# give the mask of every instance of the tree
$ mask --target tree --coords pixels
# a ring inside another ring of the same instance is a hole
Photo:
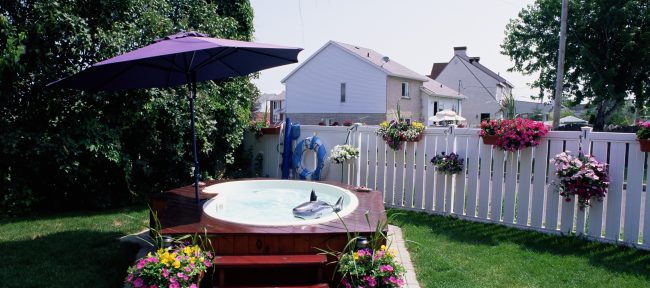
[[[46,90],[45,85],[49,82],[73,74],[98,61],[144,46],[157,38],[185,30],[195,30],[217,37],[251,40],[252,36],[252,11],[247,0],[228,1],[229,5],[221,6],[210,0],[185,1],[145,0],[96,1],[78,0],[57,1],[47,0],[23,1],[4,1],[0,8],[0,110],[0,183],[0,213],[11,213],[31,207],[48,208],[105,207],[135,200],[147,194],[190,183],[192,162],[187,88],[138,90],[115,93],[100,92],[92,93],[69,90]],[[247,76],[226,81],[200,83],[198,87],[197,112],[197,134],[199,145],[199,157],[205,177],[218,177],[231,161],[249,121],[253,97],[259,93]]]
[[[594,104],[596,122],[594,128],[601,131],[608,117],[629,98],[633,98],[636,107],[640,109],[650,104],[650,46],[650,2],[645,0],[569,0],[569,8],[565,71],[565,86],[572,97],[571,101],[576,104],[586,100]],[[560,27],[559,18],[561,7],[561,1],[551,0],[538,0],[522,10],[516,19],[512,19],[505,29],[506,38],[501,46],[503,54],[509,56],[514,62],[514,66],[508,70],[521,72],[528,75],[539,73],[539,77],[530,86],[541,88],[539,97],[553,93],[557,60],[558,36]]]

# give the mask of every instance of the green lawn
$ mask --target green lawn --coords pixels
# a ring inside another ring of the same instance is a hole
[[[422,287],[650,287],[650,252],[581,240],[574,237],[559,237],[535,232],[518,230],[497,225],[476,223],[451,218],[411,212],[389,211],[389,214],[406,213],[395,218],[393,224],[400,226],[406,239],[417,243],[406,243],[416,270],[418,280]]]
[[[62,214],[31,218],[20,218],[0,220],[0,250],[2,254],[0,267],[0,287],[119,287],[126,274],[126,268],[133,263],[138,247],[120,243],[117,238],[143,229],[143,225],[148,224],[148,210],[144,208],[132,208],[103,212],[85,212]]]

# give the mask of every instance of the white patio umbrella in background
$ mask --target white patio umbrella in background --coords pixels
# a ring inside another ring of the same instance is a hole
[[[440,111],[435,115],[429,118],[429,121],[435,122],[448,121],[455,121],[459,122],[466,121],[466,118],[463,117],[458,115],[454,111],[450,110],[443,110],[441,111]]]

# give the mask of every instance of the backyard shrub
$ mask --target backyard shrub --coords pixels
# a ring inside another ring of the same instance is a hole
[[[14,1],[0,5],[0,97],[2,104],[0,114],[0,213],[26,212],[31,208],[63,209],[81,207],[106,207],[141,199],[143,195],[190,183],[192,166],[188,95],[187,87],[171,89],[145,89],[111,93],[103,92],[91,93],[72,90],[46,90],[45,84],[70,75],[96,62],[147,45],[155,39],[184,30],[195,30],[217,37],[250,40],[252,36],[252,8],[247,0],[231,1],[169,1],[157,0],[93,1],[93,5],[81,0],[59,1],[40,0],[34,1]],[[233,162],[233,153],[240,143],[250,119],[250,112],[257,90],[246,76],[226,81],[199,83],[196,107],[199,159],[204,177],[222,175],[224,169]]]

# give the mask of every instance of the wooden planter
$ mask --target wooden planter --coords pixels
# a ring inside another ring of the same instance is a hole
[[[482,136],[483,140],[483,143],[487,145],[496,145],[497,141],[499,137],[500,136],[494,135],[484,135]]]
[[[280,131],[281,127],[279,126],[275,127],[269,127],[261,128],[262,133],[266,135],[267,134],[274,134],[276,135],[280,133]]]
[[[639,142],[640,146],[640,150],[643,152],[650,152],[650,139],[637,139]]]

